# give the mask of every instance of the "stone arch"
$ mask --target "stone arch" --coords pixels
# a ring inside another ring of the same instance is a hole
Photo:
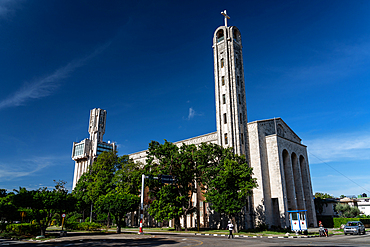
[[[308,223],[311,224],[315,225],[314,212],[313,204],[311,183],[309,174],[308,165],[307,165],[305,157],[302,155],[300,155],[299,160],[302,178],[303,191],[304,195],[308,218]]]
[[[233,29],[233,39],[238,42],[240,42],[241,38],[241,35],[238,29],[234,28]]]
[[[298,163],[298,157],[294,151],[291,155],[291,157],[293,172],[295,188],[295,196],[297,204],[297,209],[304,210],[305,208],[304,198],[303,191],[302,182],[302,178],[299,164]]]
[[[311,196],[311,185],[309,176],[308,172],[307,165],[306,161],[303,155],[300,155],[299,159],[300,167],[301,171],[302,179],[303,192],[306,199],[308,201]]]
[[[217,31],[216,36],[217,42],[220,42],[224,40],[224,30],[223,29],[219,29],[221,30]]]
[[[292,168],[290,157],[289,153],[285,148],[282,153],[283,160],[284,176],[286,197],[288,210],[292,210],[296,209],[295,193],[294,186],[294,182]]]

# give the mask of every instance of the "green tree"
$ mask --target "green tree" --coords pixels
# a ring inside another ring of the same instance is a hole
[[[138,195],[141,184],[141,176],[142,172],[140,169],[140,163],[135,163],[126,155],[123,156],[118,158],[118,168],[115,172],[112,182],[112,186],[113,190],[109,191],[106,195],[101,195],[98,200],[96,204],[100,212],[104,212],[114,216],[117,226],[117,233],[121,233],[121,222],[123,217],[128,213],[133,211],[138,208],[140,199]]]
[[[102,152],[90,167],[86,173],[81,176],[73,192],[78,201],[77,205],[80,210],[86,210],[92,203],[98,212],[103,213],[107,213],[107,221],[109,226],[110,215],[112,215],[116,218],[117,226],[117,232],[120,231],[120,223],[123,216],[132,209],[138,206],[138,191],[141,184],[141,176],[142,172],[139,168],[139,164],[135,164],[127,155],[117,156],[116,152]],[[115,198],[119,201],[114,201]]]
[[[13,222],[11,221],[17,220],[21,218],[19,213],[18,212],[17,208],[14,204],[14,195],[16,195],[12,192],[10,192],[4,197],[0,197],[0,221],[2,220],[6,220],[9,222]]]
[[[327,193],[316,192],[314,196],[316,198],[326,199],[329,198],[335,198]]]
[[[35,190],[29,191],[25,188],[20,188],[14,196],[13,200],[14,204],[18,209],[18,211],[26,211],[28,217],[34,219],[39,224],[41,235],[45,235],[46,228],[49,226],[54,215],[57,214],[66,213],[74,210],[75,201],[71,194],[68,194],[68,192],[65,188],[61,188],[57,182],[56,188],[50,191],[46,187]]]
[[[7,193],[7,190],[5,189],[0,189],[0,198],[5,197],[6,197]]]
[[[82,175],[73,191],[73,194],[78,201],[77,206],[80,210],[84,211],[93,206],[98,200],[100,196],[105,195],[111,191],[115,188],[113,181],[114,176],[117,170],[120,169],[120,159],[115,152],[102,152],[96,159],[90,167],[89,165],[88,171]]]
[[[82,212],[82,217],[84,221],[85,219],[85,212],[89,212],[91,204],[92,203],[87,193],[88,185],[89,182],[92,182],[90,178],[90,174],[88,173],[84,173],[80,178],[73,191],[72,194],[76,199],[76,210],[78,210],[78,212]]]
[[[165,140],[164,145],[153,140],[149,145],[147,163],[145,167],[146,174],[152,174],[153,176],[166,175],[171,175],[176,178],[176,183],[172,184],[164,184],[157,180],[147,181],[150,189],[150,196],[154,199],[149,208],[149,212],[156,220],[160,221],[174,219],[174,223],[176,231],[181,231],[180,218],[181,216],[185,216],[195,210],[191,203],[191,196],[195,189],[196,164],[195,157],[197,149],[195,145],[183,145],[179,147],[172,143]]]
[[[350,205],[341,203],[337,203],[335,207],[335,209],[338,213],[340,217],[347,218],[353,218],[357,217],[360,213],[360,209],[359,211],[358,207],[351,207]]]
[[[212,203],[212,206],[215,211],[222,214],[226,214],[232,221],[235,226],[234,231],[238,231],[238,226],[235,219],[236,215],[239,214],[243,207],[247,205],[247,199],[251,194],[253,189],[257,187],[257,183],[255,178],[252,178],[252,169],[247,163],[245,156],[241,156],[234,154],[232,148],[224,148],[215,144],[202,144],[199,148],[197,157],[198,167],[200,174],[202,183],[206,190],[205,195],[206,201]]]
[[[112,191],[107,194],[100,196],[96,204],[98,205],[98,210],[101,212],[107,212],[114,216],[116,221],[117,227],[116,233],[121,233],[121,221],[124,216],[128,213],[134,210],[138,207],[140,199],[137,195],[131,194],[126,192]]]

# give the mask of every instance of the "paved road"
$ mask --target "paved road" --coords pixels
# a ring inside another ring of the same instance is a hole
[[[172,235],[162,234],[164,235],[142,235],[126,234],[92,235],[78,235],[60,238],[46,242],[38,242],[0,240],[0,246],[10,245],[11,246],[58,246],[62,247],[71,246],[153,246],[169,247],[188,246],[199,246],[203,247],[208,246],[230,246],[234,247],[243,246],[325,246],[370,246],[370,234],[368,233],[365,235],[347,235],[331,236],[327,238],[296,238],[292,239],[266,238],[240,238],[228,239],[224,237],[198,236],[182,234]]]

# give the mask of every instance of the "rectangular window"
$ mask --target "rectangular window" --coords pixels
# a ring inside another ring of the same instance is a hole
[[[224,93],[222,96],[222,100],[223,104],[226,104],[226,98]]]
[[[240,105],[241,103],[241,99],[240,94],[238,94],[238,99]]]
[[[222,57],[221,62],[221,68],[224,68],[224,59]]]
[[[225,79],[223,75],[221,79],[222,83],[222,86],[226,85],[225,84]]]
[[[237,84],[239,87],[239,79],[240,79],[238,75],[237,77]]]
[[[298,213],[291,213],[292,216],[292,220],[298,220]]]
[[[240,112],[240,124],[243,124],[242,112],[241,114]]]
[[[224,135],[225,143],[226,146],[228,143],[228,136],[226,132]]]
[[[226,113],[223,114],[224,124],[228,123],[227,122],[227,120]]]
[[[241,135],[241,144],[244,144],[244,136],[242,132]]]

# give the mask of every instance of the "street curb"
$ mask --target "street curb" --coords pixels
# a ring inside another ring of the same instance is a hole
[[[300,236],[256,236],[238,235],[234,235],[235,238],[282,238],[286,239],[291,238],[311,238],[320,237],[316,235],[312,236],[304,236],[306,235]],[[224,237],[229,235],[227,234],[211,234],[195,233],[194,235],[211,236],[222,236]]]

